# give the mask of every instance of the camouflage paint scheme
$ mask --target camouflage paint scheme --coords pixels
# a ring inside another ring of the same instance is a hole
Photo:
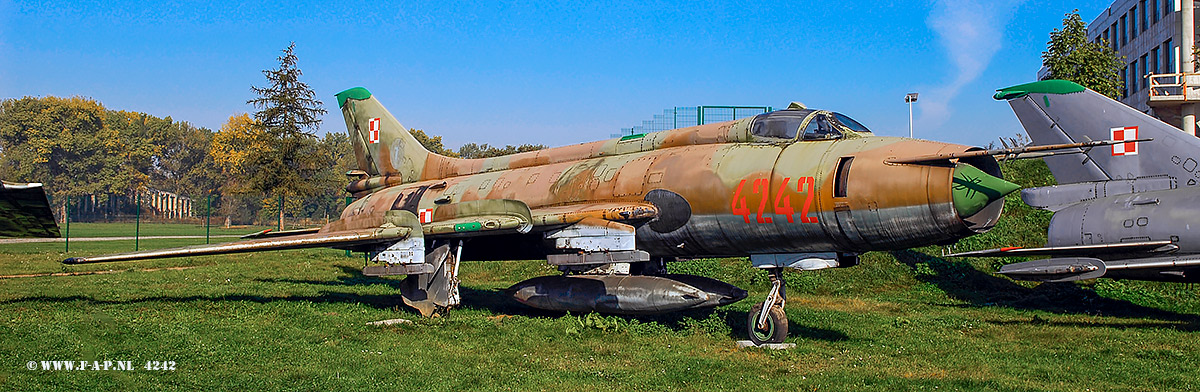
[[[986,209],[964,219],[956,212],[952,193],[955,165],[887,164],[890,158],[942,154],[978,150],[966,146],[876,135],[840,128],[842,138],[813,141],[782,140],[752,134],[751,125],[761,116],[485,159],[456,159],[427,152],[385,108],[360,87],[338,94],[360,167],[369,177],[351,183],[346,189],[359,198],[342,214],[348,229],[359,214],[390,210],[398,199],[424,188],[416,209],[437,208],[436,200],[453,203],[489,199],[521,200],[531,208],[535,230],[573,223],[588,216],[637,224],[637,248],[656,256],[696,257],[809,252],[859,252],[905,248],[949,242],[990,229],[998,217],[1003,203],[989,203]],[[678,194],[686,203],[664,211],[646,196],[656,189]],[[852,158],[844,197],[834,196],[835,171],[841,158]],[[968,162],[993,175],[1000,174],[994,159],[985,156]],[[378,142],[371,144],[371,120],[377,118]],[[816,117],[830,112],[811,111],[800,129]]]
[[[787,336],[782,268],[809,269],[855,266],[858,253],[952,242],[991,229],[1000,215],[1004,196],[1018,187],[1002,180],[992,152],[958,145],[875,135],[845,115],[793,105],[787,109],[743,119],[484,159],[457,159],[430,153],[365,88],[352,88],[336,95],[359,163],[346,190],[356,198],[337,219],[314,232],[277,233],[231,243],[68,259],[67,264],[323,246],[367,252],[378,265],[364,268],[366,276],[408,275],[401,285],[402,299],[428,317],[459,303],[457,269],[461,260],[545,258],[565,274],[529,279],[507,290],[519,302],[542,309],[644,314],[723,305],[746,298],[746,290],[700,276],[664,274],[662,263],[679,257],[750,256],[755,267],[771,269],[772,288],[765,302],[750,312],[749,331],[753,342],[780,342]]]

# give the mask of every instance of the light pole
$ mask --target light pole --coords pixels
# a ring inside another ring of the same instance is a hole
[[[909,129],[910,133],[908,137],[913,138],[913,116],[912,111],[913,103],[917,101],[918,93],[907,93],[905,97],[905,102],[908,103],[910,116],[909,120]]]

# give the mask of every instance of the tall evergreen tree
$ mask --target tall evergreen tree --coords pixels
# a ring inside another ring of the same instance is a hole
[[[278,59],[280,65],[278,69],[262,71],[269,82],[269,86],[263,87],[252,86],[252,91],[260,97],[246,101],[260,110],[253,116],[269,130],[288,136],[297,136],[303,134],[311,136],[321,123],[320,116],[326,114],[321,101],[317,100],[315,94],[307,84],[299,80],[302,72],[297,65],[297,57],[294,51],[296,43],[292,42]]]
[[[1114,99],[1120,99],[1122,83],[1120,73],[1124,67],[1123,58],[1113,51],[1106,40],[1099,43],[1087,41],[1087,27],[1076,10],[1064,16],[1062,29],[1054,29],[1050,34],[1047,50],[1042,53],[1043,65],[1049,69],[1048,78],[1072,81]]]
[[[333,164],[333,157],[322,153],[314,133],[321,122],[320,116],[326,113],[316,95],[308,85],[300,80],[302,73],[298,67],[294,41],[283,52],[278,58],[280,68],[262,71],[269,83],[264,87],[252,86],[252,91],[259,97],[246,101],[258,109],[254,116],[258,124],[265,129],[266,148],[249,152],[250,176],[246,182],[250,189],[270,195],[308,196],[317,193],[314,182],[319,182],[321,171]]]
[[[269,83],[266,87],[252,86],[252,90],[259,97],[246,101],[258,109],[254,116],[260,126],[265,128],[266,148],[250,152],[248,158],[250,169],[246,183],[251,190],[262,192],[264,210],[259,214],[277,212],[282,230],[285,209],[299,201],[298,197],[310,197],[321,193],[323,171],[335,163],[333,156],[324,152],[314,133],[321,122],[320,116],[326,113],[316,95],[306,83],[300,81],[301,71],[298,67],[293,41],[278,59],[280,68],[262,71]],[[291,200],[282,205],[277,201],[286,196],[292,196]]]

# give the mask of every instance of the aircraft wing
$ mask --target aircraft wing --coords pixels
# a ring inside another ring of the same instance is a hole
[[[1108,261],[1095,258],[1081,257],[1055,258],[1016,263],[1002,266],[998,272],[1017,280],[1048,282],[1066,282],[1103,277],[1141,279],[1186,282],[1195,282],[1195,278],[1189,276],[1188,271],[1200,267],[1200,260],[1187,256],[1178,257],[1172,256],[1162,256]]]
[[[431,211],[431,222],[418,225],[419,218],[408,211],[389,211],[379,227],[363,229],[339,229],[341,222],[336,222],[316,231],[309,229],[294,230],[275,233],[259,232],[245,236],[246,240],[218,244],[193,246],[86,257],[75,257],[64,260],[65,264],[77,264],[148,259],[325,247],[346,249],[375,244],[384,245],[412,237],[435,239],[458,238],[529,232],[536,227],[540,231],[564,227],[591,218],[617,222],[643,222],[657,217],[658,211],[653,204],[612,202],[584,203],[542,208],[532,212],[525,203],[516,200],[490,199],[441,205]]]
[[[1116,254],[1143,254],[1148,255],[1172,252],[1180,248],[1171,241],[1163,241],[1152,241],[1089,245],[1032,248],[1016,247],[1011,247],[954,253],[946,255],[946,257],[997,257],[1020,256],[1090,256]]]
[[[60,237],[60,232],[48,203],[42,184],[38,183],[15,183],[3,182],[0,188],[0,237],[36,237],[55,238]]]
[[[1161,280],[1168,280],[1175,274],[1182,278],[1181,269],[1200,266],[1200,260],[1169,255],[1180,247],[1170,241],[1148,241],[1144,242],[1034,248],[1003,248],[950,254],[946,257],[981,256],[985,257],[1006,256],[1053,256],[1054,258],[1035,260],[1004,265],[997,272],[1013,279],[1046,282],[1066,282],[1104,277],[1117,277],[1135,274],[1143,277],[1148,274],[1165,276]]]
[[[78,264],[102,262],[141,260],[159,258],[239,253],[324,247],[347,249],[366,247],[374,245],[390,245],[402,240],[410,239],[419,240],[423,235],[417,217],[409,211],[397,210],[363,218],[359,227],[346,227],[346,223],[340,220],[327,224],[321,228],[319,232],[278,237],[256,238],[233,242],[142,251],[118,254],[86,257],[74,257],[63,260],[64,264]],[[373,226],[365,228],[361,226]]]
[[[319,232],[320,228],[318,227],[309,228],[277,231],[271,229],[267,229],[253,233],[244,235],[240,237],[244,239],[265,238],[273,238],[315,233]]]
[[[335,232],[303,234],[277,238],[262,238],[216,244],[143,251],[109,255],[86,257],[71,257],[62,262],[68,264],[83,264],[88,263],[137,260],[172,257],[209,255],[323,247],[349,247],[379,243],[385,243],[406,238],[414,231],[408,227],[383,227],[370,229],[348,230]]]

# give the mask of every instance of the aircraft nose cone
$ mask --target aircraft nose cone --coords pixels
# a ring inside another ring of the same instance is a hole
[[[992,202],[1001,199],[1006,195],[1020,189],[1020,186],[991,175],[969,164],[959,163],[954,170],[952,187],[953,203],[960,217],[968,217],[977,213]]]

